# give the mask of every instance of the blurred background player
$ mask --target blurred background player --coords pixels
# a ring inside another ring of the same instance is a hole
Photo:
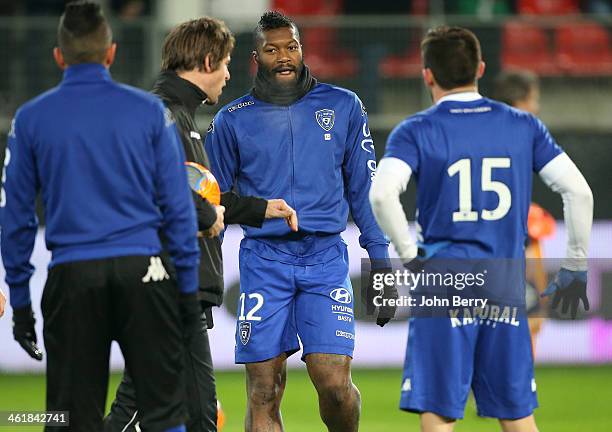
[[[32,358],[42,360],[35,330],[28,282],[35,268],[29,263],[37,230],[34,199],[41,190],[47,221],[46,242],[52,256],[42,304],[47,365],[47,411],[69,411],[70,431],[101,431],[108,383],[111,341],[116,339],[131,371],[144,430],[185,431],[186,411],[184,407],[182,340],[199,320],[201,310],[196,295],[198,283],[197,270],[199,253],[196,242],[196,223],[183,164],[185,156],[177,140],[174,123],[157,98],[142,91],[112,82],[108,69],[114,61],[116,44],[99,4],[78,1],[67,6],[58,26],[58,46],[53,52],[56,63],[65,73],[60,85],[22,106],[13,120],[5,162],[6,174],[1,213],[2,231],[1,246],[13,310],[14,337]],[[176,280],[166,272],[167,262],[159,257],[161,246],[157,231],[161,228],[176,271]],[[46,430],[63,429],[47,425]]]
[[[217,404],[212,361],[207,330],[213,327],[212,307],[221,305],[223,298],[223,281],[221,245],[219,235],[225,224],[238,223],[254,227],[261,227],[265,218],[287,218],[296,230],[297,222],[295,212],[282,199],[267,200],[255,197],[243,197],[229,190],[221,195],[221,206],[215,206],[192,191],[200,233],[198,240],[200,248],[199,286],[198,297],[203,307],[202,324],[187,344],[186,379],[189,419],[186,429],[191,432],[207,432],[216,430],[217,418]],[[221,21],[207,16],[177,25],[166,38],[162,50],[162,70],[153,86],[153,93],[161,98],[175,120],[187,159],[208,168],[210,164],[204,148],[201,133],[195,121],[195,111],[203,104],[213,105],[217,103],[227,82],[230,78],[229,65],[234,44],[234,38],[228,27]],[[125,432],[135,430],[140,419],[137,412],[135,389],[130,374],[127,369],[105,425],[107,431]]]
[[[417,257],[417,245],[412,238],[399,198],[413,174],[418,179],[417,194],[420,256],[433,256],[437,259],[506,259],[523,260],[532,171],[536,171],[547,185],[562,196],[568,233],[567,256],[557,277],[545,294],[555,294],[554,304],[563,301],[563,313],[570,309],[574,318],[580,300],[588,310],[586,294],[587,251],[592,220],[593,198],[589,187],[579,170],[554,141],[543,124],[534,116],[483,97],[477,91],[477,81],[484,73],[479,41],[469,30],[457,27],[438,27],[429,31],[422,41],[423,79],[432,96],[434,107],[403,120],[391,133],[370,194],[374,212],[380,225],[391,239],[402,261],[409,263]],[[449,318],[411,318],[410,323],[400,406],[404,410],[420,413],[422,431],[453,431],[456,420],[462,418],[468,391],[473,388],[479,415],[499,419],[503,431],[537,431],[533,414],[537,404],[531,345],[525,316],[521,316],[516,326],[499,320],[494,327],[478,319],[466,325],[457,325]],[[516,298],[524,300],[524,284],[518,284]]]
[[[260,230],[245,227],[240,252],[240,296],[236,329],[236,363],[245,363],[247,375],[246,431],[279,431],[283,429],[280,408],[286,380],[286,359],[300,349],[298,334],[303,346],[303,358],[319,397],[320,414],[329,431],[357,431],[360,411],[360,394],[351,379],[350,368],[355,336],[352,287],[348,273],[347,247],[339,234],[345,230],[349,208],[361,232],[360,243],[368,252],[370,259],[386,264],[388,243],[374,220],[367,198],[371,178],[376,166],[373,144],[367,124],[367,114],[358,97],[351,91],[317,82],[304,63],[298,28],[289,18],[277,12],[267,12],[262,16],[254,33],[257,71],[252,92],[220,109],[206,138],[206,148],[211,159],[212,170],[224,191],[236,187],[241,194],[255,194],[265,197],[280,195],[298,212],[300,219],[299,231],[294,233],[280,221],[267,221]]]
[[[550,213],[537,204],[532,203],[529,209],[527,225],[528,233],[528,242],[525,249],[526,263],[526,301],[530,333],[535,357],[535,345],[537,336],[541,329],[543,322],[543,312],[540,306],[540,296],[544,291],[548,283],[548,276],[542,260],[541,240],[554,234],[556,222]],[[537,116],[540,114],[540,88],[538,76],[529,70],[508,70],[498,75],[495,80],[494,93],[494,99]]]

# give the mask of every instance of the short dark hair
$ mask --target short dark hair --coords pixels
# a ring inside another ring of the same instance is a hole
[[[210,55],[211,66],[215,71],[224,59],[232,52],[235,42],[235,38],[227,26],[223,21],[205,16],[200,18],[191,20],[178,25],[167,35],[162,48],[162,70],[187,71],[197,68],[201,70],[206,56]]]
[[[478,69],[481,58],[481,51],[480,44],[476,36],[467,28],[442,26],[428,30],[421,44],[421,50],[424,67],[431,70],[438,85],[443,89],[447,90],[475,83]]]
[[[282,28],[292,28],[296,34],[298,41],[300,37],[298,27],[292,19],[277,11],[266,11],[261,17],[254,31],[254,44],[257,49],[259,43],[263,38],[263,33],[267,31]]]
[[[89,1],[75,1],[67,4],[59,22],[57,35],[59,47],[64,58],[65,63],[69,65],[83,63],[102,63],[105,58],[106,51],[112,42],[112,32],[99,4]]]
[[[526,70],[512,70],[503,72],[495,79],[494,94],[494,99],[498,100],[507,104],[513,106],[518,102],[526,100],[532,90],[539,87],[539,81],[537,75],[530,71]]]

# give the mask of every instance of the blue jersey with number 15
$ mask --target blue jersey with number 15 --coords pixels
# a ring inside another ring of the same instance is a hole
[[[445,100],[429,109],[407,118],[395,128],[388,139],[385,156],[400,159],[409,165],[417,182],[417,228],[419,240],[427,244],[442,241],[452,241],[451,245],[443,250],[439,256],[457,258],[523,258],[527,232],[527,216],[531,199],[532,173],[540,171],[546,164],[562,152],[541,121],[532,115],[486,98],[481,98],[471,101]]]

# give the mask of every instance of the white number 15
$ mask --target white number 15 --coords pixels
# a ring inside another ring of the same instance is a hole
[[[510,158],[482,158],[482,169],[481,188],[483,192],[493,192],[497,194],[499,199],[498,206],[493,210],[483,209],[480,216],[484,220],[498,220],[504,217],[508,212],[511,206],[512,199],[510,190],[507,185],[499,181],[492,181],[492,170],[495,168],[510,168],[511,164]],[[472,196],[471,192],[472,188],[471,177],[471,159],[465,158],[457,161],[450,165],[447,171],[449,176],[452,177],[459,172],[459,211],[453,212],[453,222],[478,221],[478,213],[472,210]]]

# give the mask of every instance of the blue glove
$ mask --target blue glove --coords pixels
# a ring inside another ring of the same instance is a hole
[[[554,294],[551,308],[556,309],[562,300],[562,313],[565,314],[571,306],[571,316],[574,320],[577,314],[578,305],[581,299],[585,310],[588,311],[590,307],[586,291],[587,279],[587,271],[571,271],[562,267],[555,278],[548,286],[541,296],[544,297]]]
[[[441,249],[445,248],[452,243],[449,241],[443,241],[427,244],[421,242],[417,242],[417,256],[410,262],[405,264],[404,267],[412,271],[413,272],[417,272],[421,270],[426,262],[438,253]]]

